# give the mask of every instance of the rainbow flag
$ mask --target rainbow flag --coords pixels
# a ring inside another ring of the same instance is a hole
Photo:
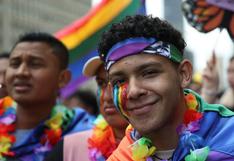
[[[119,21],[127,15],[132,15],[140,12],[145,11],[144,0],[102,0],[99,4],[90,10],[87,15],[69,25],[55,34],[55,36],[59,39],[66,45],[69,50],[70,54],[69,62],[70,62],[69,68],[72,73],[72,79],[66,88],[62,89],[61,94],[62,97],[67,97],[77,90],[77,89],[82,83],[88,79],[82,75],[82,69],[85,62],[91,57],[98,55],[96,50],[99,39],[103,31],[105,31],[111,24]]]

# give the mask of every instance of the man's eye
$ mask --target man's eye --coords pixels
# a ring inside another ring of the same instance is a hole
[[[117,86],[115,85],[119,86],[125,82],[123,79],[118,79],[120,80],[115,80],[111,81],[112,86]]]
[[[154,70],[145,70],[147,71],[143,71],[142,74],[143,77],[147,77],[150,76],[148,77],[156,75],[158,72]]]
[[[43,63],[39,61],[31,61],[29,64],[29,66],[34,67],[39,67],[43,66]]]
[[[20,64],[20,62],[18,61],[11,61],[9,64],[9,66],[15,68],[19,66]]]

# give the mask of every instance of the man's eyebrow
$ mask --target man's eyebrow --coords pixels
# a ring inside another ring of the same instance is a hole
[[[37,56],[29,56],[30,59],[35,59],[44,60],[43,57]]]
[[[16,57],[11,57],[10,56],[9,61],[14,60],[20,59],[21,58],[14,56]]]
[[[140,71],[146,68],[150,67],[154,67],[161,68],[162,67],[162,63],[158,62],[148,62],[150,63],[143,64],[136,67],[134,72]]]
[[[124,72],[122,71],[114,71],[113,73],[109,73],[108,76],[108,78],[112,78],[111,77],[124,75]]]
[[[39,56],[29,55],[29,57],[28,55],[29,59],[38,59],[43,60],[43,57]],[[17,55],[16,56],[12,55],[14,56],[10,57],[10,59],[21,59],[21,56]]]
[[[160,69],[161,67],[162,69],[162,63],[160,62],[148,62],[150,63],[146,63],[138,66],[134,69],[134,72],[138,72],[141,71],[146,68],[151,67],[156,67]],[[108,74],[108,78],[110,78],[116,76],[122,76],[124,75],[124,71],[120,70],[116,71],[113,72]]]

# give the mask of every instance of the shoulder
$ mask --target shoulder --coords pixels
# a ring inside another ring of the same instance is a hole
[[[121,141],[118,147],[112,154],[108,159],[107,161],[133,161],[132,156],[132,154],[130,148],[129,148],[132,143],[132,140],[129,139],[129,137],[125,136]]]
[[[205,112],[203,118],[201,122],[201,127],[199,131],[200,134],[204,139],[207,145],[210,147],[211,151],[224,153],[234,157],[234,135],[233,131],[234,127],[234,117],[232,116],[223,116],[219,113],[214,111],[209,111],[211,112]]]
[[[64,160],[75,160],[78,158],[82,159],[82,161],[88,161],[89,159],[88,143],[88,139],[91,135],[92,134],[92,130],[88,130],[86,131],[80,132],[66,136],[64,138],[64,149],[63,147],[64,155]]]
[[[64,146],[69,146],[70,149],[70,147],[81,146],[81,143],[83,143],[87,144],[87,139],[91,136],[92,132],[92,130],[87,130],[85,131],[79,132],[65,136],[64,139]]]
[[[78,158],[82,159],[82,161],[89,161],[88,152],[88,146],[87,141],[91,134],[92,134],[92,130],[88,130],[86,131],[80,132],[68,135],[63,138],[53,149],[46,157],[44,161],[62,161],[75,160]]]

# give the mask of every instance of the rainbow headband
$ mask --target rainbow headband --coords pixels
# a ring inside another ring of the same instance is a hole
[[[158,41],[154,38],[135,37],[137,38],[132,38],[126,39],[114,45],[109,51],[106,57],[105,62],[105,66],[107,70],[108,71],[113,64],[117,61],[124,57],[141,53],[155,54],[163,56],[168,58],[174,62],[179,63],[183,60],[183,57],[180,51],[172,44],[166,43],[167,42]]]

